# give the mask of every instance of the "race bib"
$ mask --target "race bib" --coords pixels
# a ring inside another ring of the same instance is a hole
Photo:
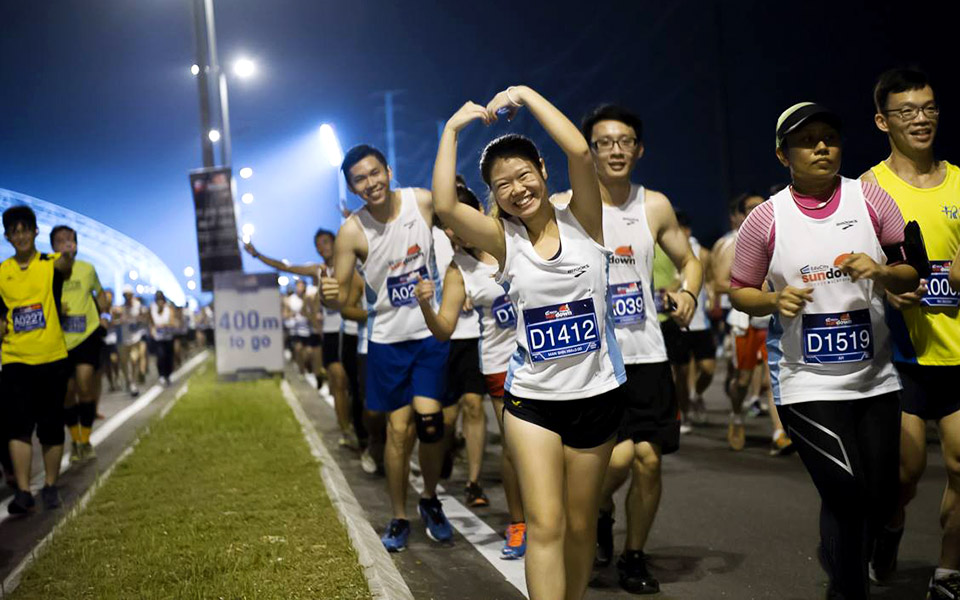
[[[930,267],[931,271],[928,283],[928,293],[921,300],[921,305],[933,307],[956,307],[960,306],[960,292],[953,289],[949,282],[948,277],[952,262],[950,261],[930,261]]]
[[[874,356],[871,319],[868,308],[840,313],[806,314],[802,315],[803,357],[805,363],[820,364],[846,362],[857,362],[869,360]]]
[[[17,307],[13,309],[12,313],[14,332],[19,333],[40,329],[45,329],[46,325],[42,304],[39,303],[30,305]]]
[[[69,315],[64,318],[63,325],[63,331],[66,333],[82,333],[86,331],[86,315]]]
[[[420,279],[429,279],[426,267],[421,267],[420,269],[392,277],[387,277],[387,290],[391,305],[397,308],[417,304],[417,299],[414,290],[418,281]],[[414,274],[419,274],[419,279]]]
[[[509,296],[505,294],[495,299],[492,305],[491,310],[496,322],[497,326],[502,329],[516,328],[517,319],[515,310]]]
[[[627,283],[609,285],[609,291],[615,325],[619,326],[642,322],[645,318],[645,312],[643,296],[643,287],[641,282],[631,282]]]
[[[600,347],[599,329],[593,298],[523,310],[527,346],[533,362],[540,362],[597,351]]]

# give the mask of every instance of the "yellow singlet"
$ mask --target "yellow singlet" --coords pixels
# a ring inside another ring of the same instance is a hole
[[[960,365],[960,307],[960,291],[951,289],[947,278],[952,261],[960,244],[960,168],[945,162],[947,173],[943,183],[931,188],[917,188],[904,181],[882,161],[871,169],[879,184],[897,203],[905,221],[917,221],[921,229],[931,267],[931,275],[928,285],[929,290],[920,307],[911,308],[900,312],[888,307],[887,319],[894,342],[894,360],[929,365]]]
[[[68,351],[72,350],[94,333],[100,325],[99,312],[95,299],[95,295],[100,293],[102,288],[93,264],[79,260],[75,260],[70,277],[64,281],[62,294],[61,305],[65,314],[62,325]]]
[[[6,308],[6,321],[7,329],[2,342],[2,364],[21,363],[32,365],[49,363],[66,358],[67,353],[58,313],[55,286],[59,286],[54,265],[60,255],[36,253],[26,269],[21,269],[15,257],[8,258],[0,266],[0,297]]]

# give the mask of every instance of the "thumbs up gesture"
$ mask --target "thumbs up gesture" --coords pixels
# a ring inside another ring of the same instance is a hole
[[[419,273],[415,273],[414,276],[418,281],[414,291],[419,303],[424,304],[430,304],[435,296],[436,287],[434,282],[428,278],[421,278]]]
[[[339,308],[340,285],[336,278],[330,276],[328,269],[326,265],[322,265],[319,270],[319,285],[321,297],[321,302],[325,305],[331,308]]]

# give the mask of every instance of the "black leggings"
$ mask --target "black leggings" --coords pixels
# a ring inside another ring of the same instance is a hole
[[[779,415],[821,497],[820,525],[821,559],[835,591],[845,600],[866,600],[869,595],[868,562],[876,530],[890,519],[897,507],[898,491],[900,416],[899,393],[888,394],[855,400],[806,402],[780,407]]]
[[[163,378],[169,378],[173,371],[173,340],[166,340],[162,341],[158,340],[156,344],[157,368],[159,376]]]

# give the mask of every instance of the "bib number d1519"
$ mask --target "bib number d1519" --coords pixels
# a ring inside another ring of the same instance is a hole
[[[951,267],[952,261],[930,261],[931,274],[928,283],[928,293],[921,300],[922,306],[937,307],[956,307],[960,306],[960,291],[954,290],[950,284],[948,278]]]
[[[804,314],[802,319],[803,357],[805,363],[819,364],[867,361],[874,356],[872,325],[868,308],[840,313]]]
[[[645,309],[643,295],[643,286],[641,282],[630,282],[610,285],[609,292],[614,322],[616,326],[627,325],[645,321]]]
[[[398,308],[406,306],[415,305],[417,301],[414,290],[419,279],[429,279],[426,267],[422,267],[416,270],[396,276],[387,278],[387,291],[391,305]],[[419,278],[415,276],[419,274]]]
[[[523,310],[526,338],[529,353],[533,362],[540,362],[597,351],[600,347],[600,336],[595,307],[592,297],[587,299]]]
[[[491,311],[498,327],[502,329],[516,328],[517,319],[516,312],[509,296],[505,294],[495,299],[491,307]]]

